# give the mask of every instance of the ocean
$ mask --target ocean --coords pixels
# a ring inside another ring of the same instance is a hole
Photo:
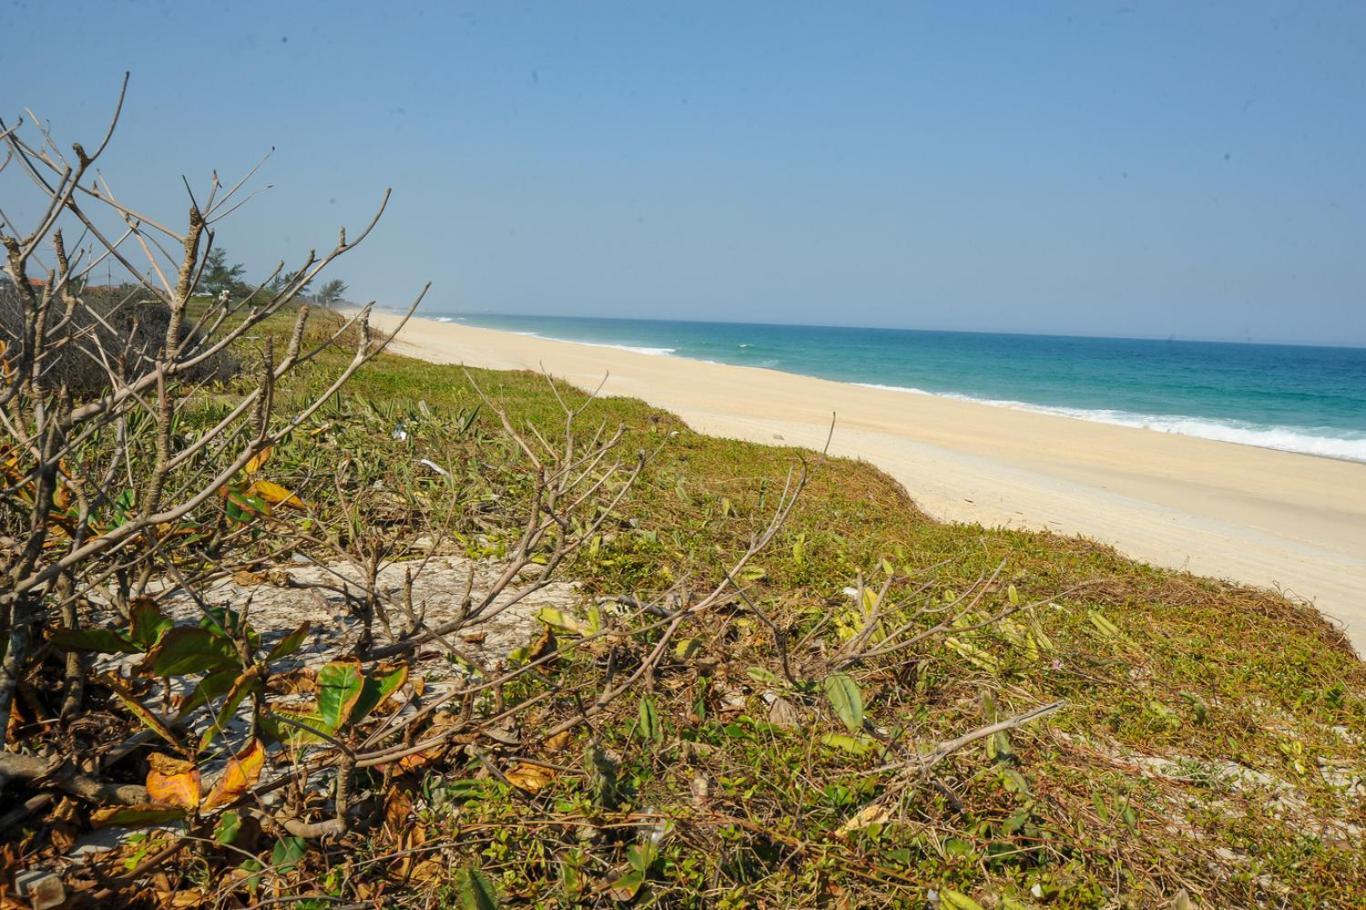
[[[659,356],[672,356],[771,369],[868,386],[971,400],[1088,420],[1366,463],[1366,349],[1234,343],[678,321],[428,313],[433,318],[557,339],[609,346]]]

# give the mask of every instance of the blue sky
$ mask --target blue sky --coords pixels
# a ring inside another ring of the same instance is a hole
[[[219,242],[255,270],[333,240],[338,224],[361,222],[385,185],[394,187],[394,204],[371,243],[335,268],[358,295],[397,305],[430,278],[429,309],[1366,344],[1366,5],[1358,3],[783,3],[271,4],[28,2],[0,7],[1,107],[7,117],[30,105],[69,140],[97,134],[124,68],[133,71],[127,114],[104,167],[119,192],[169,218],[183,210],[178,176],[239,175],[273,145],[261,182],[274,187],[223,226]]]

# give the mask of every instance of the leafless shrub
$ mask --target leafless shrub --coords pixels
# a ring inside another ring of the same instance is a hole
[[[172,228],[122,202],[94,167],[115,133],[127,79],[110,124],[92,152],[77,142],[65,156],[41,121],[0,122],[5,177],[27,178],[42,204],[23,229],[0,209],[0,234],[12,300],[3,319],[3,385],[0,389],[0,418],[6,433],[0,503],[0,743],[4,742],[15,687],[44,629],[74,625],[78,600],[102,594],[123,612],[178,560],[179,548],[220,544],[223,534],[199,535],[195,529],[218,526],[219,497],[250,462],[302,425],[380,346],[367,328],[368,307],[350,319],[333,336],[359,329],[353,357],[321,396],[286,413],[277,413],[273,400],[278,383],[334,340],[304,344],[309,307],[293,305],[303,286],[366,238],[383,211],[384,202],[360,234],[349,238],[344,229],[332,250],[305,256],[292,281],[264,291],[283,266],[243,298],[196,299],[195,290],[221,221],[245,202],[244,181],[226,188],[215,177],[202,198],[190,191],[184,228]],[[247,369],[252,380],[215,426],[183,436],[180,422],[190,391],[223,367],[227,353],[268,318],[297,308],[291,339],[282,354],[267,343]],[[101,266],[118,268],[128,277],[127,293],[95,303],[86,290],[92,276]]]
[[[81,302],[67,322],[47,328],[50,334],[44,345],[51,352],[45,378],[53,385],[65,388],[77,400],[96,398],[110,385],[107,371],[111,368],[124,378],[154,360],[164,342],[172,311],[161,298],[149,295],[138,284],[119,287],[83,287],[77,294]],[[0,338],[23,338],[27,308],[11,282],[0,285]],[[223,350],[186,372],[183,380],[190,383],[219,382],[235,377],[241,365],[231,351]],[[107,364],[89,355],[89,351],[95,348],[117,354],[119,359]],[[182,335],[188,333],[189,326],[182,326]]]

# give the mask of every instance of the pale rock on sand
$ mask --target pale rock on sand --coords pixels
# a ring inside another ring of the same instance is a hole
[[[344,586],[357,596],[360,573],[354,566],[286,563],[257,578],[221,579],[197,593],[204,604],[244,612],[267,648],[306,622],[311,626],[302,648],[286,663],[314,668],[352,654],[363,630],[359,619],[352,614],[341,591]],[[501,665],[512,651],[529,643],[542,626],[535,616],[545,607],[574,612],[583,600],[573,582],[553,581],[510,604],[515,594],[531,582],[513,583],[484,614],[488,617],[445,639],[472,665],[491,671]],[[392,601],[402,603],[405,569],[413,574],[412,598],[415,610],[429,628],[457,618],[471,570],[474,574],[473,599],[476,604],[505,567],[495,561],[473,561],[459,556],[443,555],[428,559],[387,564],[380,572],[377,588]],[[446,659],[445,645],[434,641],[416,649],[423,658],[418,668],[429,682],[439,682],[462,675],[462,669]],[[180,624],[196,624],[204,614],[199,604],[183,591],[174,591],[157,600],[162,612]],[[411,623],[402,608],[391,602],[387,607],[395,633],[405,631]],[[107,658],[100,668],[113,668],[141,661],[141,654]],[[377,648],[389,642],[377,617],[372,629]]]
[[[903,484],[922,508],[939,519],[1080,534],[1115,546],[1125,554],[1155,564],[1282,590],[1307,600],[1344,626],[1359,653],[1366,653],[1366,465],[986,405],[973,402],[844,384],[765,369],[709,363],[552,340],[415,318],[396,341],[395,351],[433,361],[499,369],[541,369],[585,389],[594,387],[610,372],[603,394],[638,398],[676,413],[698,431],[771,444],[774,439],[819,450],[825,443],[832,413],[838,415],[831,453],[868,460]],[[373,319],[380,330],[392,330],[399,317],[378,312]]]

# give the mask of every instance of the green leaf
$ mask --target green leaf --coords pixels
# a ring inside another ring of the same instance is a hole
[[[458,880],[458,897],[461,910],[497,910],[499,905],[493,884],[482,872],[476,869],[462,870]]]
[[[1119,628],[1112,622],[1099,610],[1093,610],[1088,613],[1088,618],[1091,623],[1102,636],[1108,638],[1117,638],[1121,634]]]
[[[276,643],[267,655],[264,661],[268,664],[276,660],[290,655],[297,651],[306,638],[310,627],[310,623],[306,622]]]
[[[194,627],[175,627],[164,633],[139,666],[140,673],[163,677],[177,676],[229,668],[241,668],[234,645],[230,639],[209,629]]]
[[[638,729],[641,737],[647,741],[660,742],[663,737],[662,730],[653,701],[647,696],[642,696],[638,708]]]
[[[871,751],[876,745],[876,741],[868,737],[857,737],[844,734],[825,734],[820,737],[822,743],[826,746],[848,752],[855,755],[864,755]]]
[[[702,647],[696,638],[682,638],[676,644],[674,648],[674,655],[675,659],[681,662],[687,660],[697,653]]]
[[[201,628],[216,632],[231,640],[235,640],[241,633],[245,633],[248,645],[253,653],[260,648],[260,636],[244,619],[240,613],[228,607],[218,606],[209,606],[205,612],[206,614],[199,624]]]
[[[216,842],[223,845],[228,845],[234,842],[240,830],[242,822],[240,815],[236,811],[230,810],[223,813],[218,820],[213,833],[213,837]]]
[[[143,705],[129,692],[114,687],[113,693],[126,709],[146,726],[177,749],[177,751],[183,751],[183,747],[174,733],[165,722],[149,709]]]
[[[1009,759],[1014,755],[1008,734],[1004,731],[999,731],[986,739],[986,752],[989,760]]]
[[[647,876],[658,856],[658,852],[655,846],[648,842],[629,845],[626,852],[628,862],[632,868],[637,870]]]
[[[645,882],[645,874],[636,869],[631,869],[615,881],[609,888],[609,894],[615,901],[623,903],[634,900]]]
[[[269,507],[260,497],[252,496],[246,496],[243,492],[230,489],[228,493],[228,499],[231,506],[235,506],[237,510],[236,520],[243,521],[250,521],[258,514],[269,514]]]
[[[177,720],[182,720],[197,708],[223,695],[230,690],[239,675],[237,668],[233,667],[211,673],[202,678],[192,693],[181,706],[177,714]]]
[[[566,612],[552,607],[544,607],[537,612],[536,619],[558,631],[579,635],[591,634],[588,624]]]
[[[130,628],[129,637],[144,650],[152,648],[163,634],[173,627],[173,621],[164,615],[154,600],[143,597],[134,601],[130,608]]]
[[[980,904],[971,898],[956,891],[945,889],[939,892],[941,907],[951,910],[985,910]]]
[[[362,692],[352,711],[350,721],[357,724],[405,683],[408,676],[407,666],[400,666],[394,670],[376,677],[365,677]]]
[[[846,673],[835,673],[825,679],[824,690],[837,716],[851,732],[857,732],[862,728],[864,717],[864,709],[861,692],[858,686]]]
[[[1023,776],[1019,772],[1012,768],[1005,768],[1001,773],[1001,781],[1003,788],[1009,792],[1021,793],[1026,795],[1030,793],[1028,783]]]
[[[260,861],[252,857],[248,857],[236,868],[250,874],[243,880],[246,888],[254,895],[261,883],[261,876],[260,874],[264,867]]]
[[[319,697],[319,713],[328,732],[338,731],[349,720],[364,691],[365,681],[359,660],[334,661],[324,666],[318,673]]]
[[[270,865],[278,872],[288,872],[294,868],[307,851],[307,843],[303,838],[291,836],[277,841],[272,850]]]
[[[1023,808],[1018,810],[1001,823],[1001,831],[1006,834],[1014,834],[1021,830],[1029,821],[1031,817],[1031,811],[1027,808]]]
[[[334,736],[336,730],[329,727],[318,711],[291,711],[276,709],[264,715],[262,719],[262,726],[265,733],[274,740],[294,746],[298,746],[328,741],[326,737]]]
[[[49,641],[55,646],[63,650],[86,651],[98,653],[136,653],[143,649],[116,631],[105,629],[59,629],[49,631]]]
[[[756,666],[746,668],[746,675],[758,682],[768,685],[778,687],[783,685],[782,681],[776,674],[764,667]]]
[[[965,640],[953,637],[946,637],[943,641],[946,646],[966,659],[975,666],[989,673],[997,673],[1001,667],[993,654]]]
[[[207,729],[201,735],[198,746],[199,751],[206,749],[217,734],[223,731],[231,721],[242,701],[247,695],[259,688],[259,675],[257,669],[253,667],[238,676],[226,696],[224,703]]]

